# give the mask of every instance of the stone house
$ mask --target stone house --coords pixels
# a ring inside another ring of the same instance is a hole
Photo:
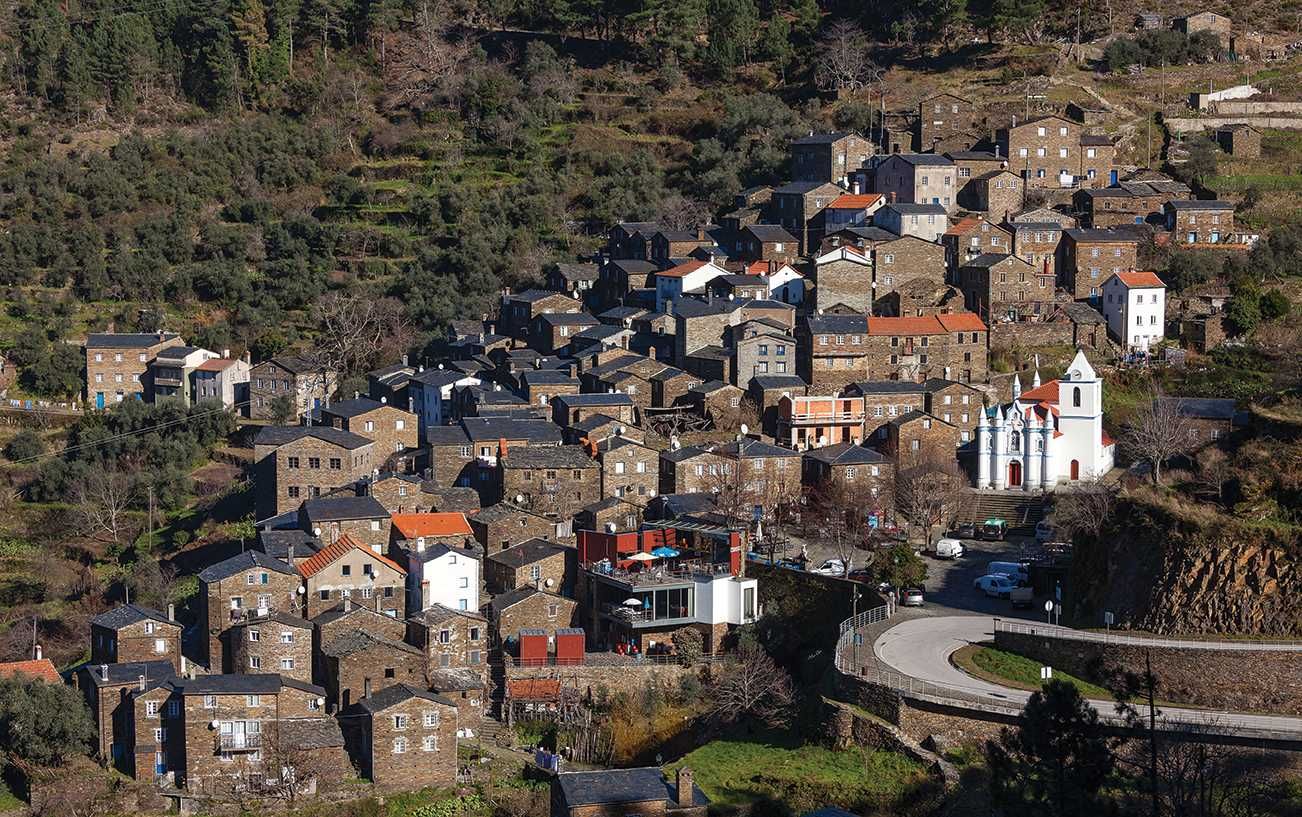
[[[545,280],[548,289],[574,296],[580,296],[590,290],[596,283],[599,277],[597,265],[593,263],[558,263],[550,266],[546,273]]]
[[[1190,36],[1199,32],[1207,31],[1217,36],[1223,46],[1228,46],[1232,37],[1232,22],[1229,17],[1205,10],[1182,17],[1178,17],[1173,20],[1173,29]]]
[[[457,738],[474,738],[484,714],[486,693],[486,684],[481,674],[467,668],[451,668],[431,670],[429,681],[430,691],[454,703],[457,708]]]
[[[600,468],[600,496],[622,498],[637,504],[644,504],[654,496],[659,484],[659,451],[635,440],[620,436],[609,436],[599,442],[593,441],[589,443]]]
[[[453,701],[415,685],[394,685],[357,701],[339,714],[349,752],[362,775],[384,789],[449,788],[456,784],[457,760],[457,707]]]
[[[270,420],[276,417],[275,404],[278,397],[288,399],[292,420],[321,407],[337,389],[338,373],[326,370],[322,365],[298,356],[279,356],[254,365],[250,370],[249,391],[249,416],[254,419]]]
[[[199,584],[196,600],[196,618],[207,634],[199,639],[201,649],[200,660],[213,672],[225,672],[231,666],[226,646],[228,630],[247,616],[257,616],[259,611],[282,612],[299,615],[302,611],[299,595],[302,580],[295,568],[258,550],[247,550],[200,571],[197,576]]]
[[[176,672],[181,672],[181,625],[175,620],[170,605],[168,614],[140,605],[124,604],[90,619],[91,643],[90,664],[169,661]]]
[[[970,312],[957,312],[915,317],[875,317],[868,319],[866,351],[868,364],[866,378],[872,380],[905,379],[922,381],[930,377],[945,377],[965,382],[977,382],[986,380],[988,363],[987,344],[988,328],[978,316]]]
[[[1234,398],[1193,398],[1159,397],[1159,401],[1173,405],[1185,428],[1191,442],[1191,448],[1195,450],[1216,442],[1232,434],[1243,416],[1238,410]]]
[[[72,680],[87,703],[96,732],[95,751],[101,761],[129,774],[132,752],[130,737],[133,714],[130,699],[131,693],[175,676],[175,668],[168,660],[147,662],[84,664],[72,672]]]
[[[192,393],[196,401],[216,401],[228,409],[235,409],[237,403],[246,403],[251,367],[246,354],[246,358],[233,358],[226,356],[207,360],[199,364],[191,374]],[[239,413],[244,413],[242,406]]]
[[[1063,233],[1063,228],[1054,222],[1016,222],[1006,224],[1013,234],[1014,254],[1034,267],[1051,275],[1056,285],[1058,279],[1057,261],[1058,257],[1058,249]]]
[[[459,426],[431,429],[428,435],[432,481],[437,487],[471,487],[480,493],[481,501],[490,503],[495,500],[498,486],[496,479],[496,465],[503,441],[509,449],[527,446],[552,446],[560,444],[563,432],[556,424],[540,419],[525,419],[486,417],[482,418],[464,418]]]
[[[928,242],[938,242],[940,237],[948,227],[947,209],[942,205],[927,203],[891,203],[882,208],[875,217],[875,222],[881,227],[900,236],[913,236]]]
[[[813,393],[835,393],[849,383],[865,379],[868,365],[867,354],[868,317],[860,314],[822,314],[805,317],[797,326],[797,374],[804,379]]]
[[[733,473],[743,481],[746,489],[762,496],[774,495],[796,497],[800,491],[801,469],[800,452],[776,446],[747,437],[714,447],[711,452],[721,463],[724,477],[731,482]],[[712,487],[720,487],[717,477]]]
[[[587,530],[610,531],[634,531],[639,528],[643,520],[645,510],[643,506],[618,497],[607,497],[584,508],[576,514],[573,527],[575,531]]]
[[[157,332],[153,333],[90,333],[84,343],[86,379],[85,397],[89,406],[98,409],[108,408],[126,399],[144,400],[146,396],[152,394],[152,385],[149,381],[150,365],[162,349],[183,345],[181,337],[173,333]]]
[[[571,519],[578,510],[601,497],[601,478],[599,465],[581,446],[526,447],[508,450],[499,459],[500,496],[549,517],[563,521]]]
[[[626,259],[612,258],[600,268],[597,291],[599,302],[606,307],[619,305],[633,291],[644,291],[653,288],[653,276],[660,268],[657,264],[645,259]]]
[[[1217,129],[1215,133],[1215,139],[1220,148],[1226,153],[1236,158],[1258,158],[1261,154],[1261,131],[1254,126],[1240,123],[1223,126]]]
[[[1217,244],[1227,241],[1235,229],[1235,207],[1233,203],[1221,200],[1174,200],[1166,203],[1164,211],[1167,229],[1171,232],[1173,243],[1186,245],[1201,244]]]
[[[391,639],[367,630],[344,633],[321,645],[322,662],[325,674],[323,679],[329,701],[340,709],[345,709],[351,704],[397,684],[410,684],[422,687],[426,684],[426,657],[421,650],[404,641]]]
[[[535,538],[490,555],[485,558],[485,581],[490,592],[497,593],[529,586],[568,596],[573,594],[576,565],[574,549],[557,543]]]
[[[777,407],[783,397],[807,395],[808,389],[804,381],[797,375],[762,375],[751,378],[747,393],[760,415],[762,432],[770,436],[776,435],[777,421]]]
[[[408,619],[406,641],[421,650],[426,655],[427,673],[431,675],[439,670],[456,669],[470,670],[482,679],[487,665],[487,619],[477,611],[457,610],[441,605],[435,604]]]
[[[1027,188],[1104,187],[1114,183],[1113,168],[1115,149],[1108,137],[1084,133],[1081,124],[1060,116],[1052,115],[1029,120],[998,131],[996,140],[1001,153],[1009,158],[1009,170],[1021,176]]]
[[[206,361],[221,358],[217,353],[202,348],[183,345],[175,345],[160,349],[157,355],[149,364],[148,380],[151,388],[148,396],[153,403],[170,398],[186,406],[192,406],[197,400],[194,393],[193,376],[197,368]]]
[[[375,442],[374,456],[386,463],[397,460],[404,460],[402,466],[391,466],[385,470],[409,470],[411,464],[409,451],[414,454],[419,445],[417,416],[409,411],[366,398],[355,397],[354,399],[341,401],[322,408],[320,414],[322,424],[357,434]]]
[[[1075,228],[1080,226],[1077,219],[1073,216],[1047,207],[1041,207],[1021,211],[1008,219],[1011,224],[1037,223],[1050,223],[1055,224],[1061,229]]]
[[[650,258],[650,240],[662,228],[656,222],[619,222],[608,230],[606,247],[609,257],[613,259],[638,259],[645,260]]]
[[[388,546],[391,536],[391,517],[386,508],[372,496],[336,495],[303,501],[298,511],[298,527],[319,537],[324,545],[331,545],[344,536],[348,536],[376,552],[383,552]]]
[[[862,165],[875,151],[871,142],[858,134],[851,132],[832,132],[828,133],[813,133],[792,141],[790,148],[792,179],[805,182],[840,182],[846,178],[849,171]]]
[[[693,386],[689,391],[684,402],[697,415],[710,418],[716,431],[728,431],[738,429],[743,422],[743,399],[746,393],[737,387],[719,380],[712,380]]]
[[[542,515],[508,502],[502,502],[483,509],[468,518],[476,540],[484,549],[486,553],[493,553],[534,538],[553,539],[557,536],[556,522]]]
[[[1058,268],[1060,284],[1077,300],[1098,300],[1104,281],[1111,275],[1136,268],[1137,260],[1138,240],[1132,233],[1120,230],[1066,229],[1060,244]]]
[[[830,236],[849,228],[863,228],[871,225],[873,216],[886,202],[886,197],[879,193],[862,193],[858,194],[846,193],[833,200],[820,214],[819,221],[820,244]]]
[[[1073,197],[1073,207],[1080,215],[1082,223],[1093,229],[1103,229],[1144,223],[1151,214],[1162,211],[1162,207],[1169,198],[1166,194],[1156,192],[1139,194],[1121,186],[1078,191]]]
[[[555,291],[531,289],[518,293],[511,293],[508,289],[502,296],[499,324],[496,328],[504,334],[519,340],[527,340],[533,325],[534,319],[545,314],[558,314],[577,313],[583,310],[582,302],[568,294]]]
[[[816,304],[821,311],[841,304],[857,312],[867,313],[873,308],[875,288],[872,261],[867,251],[851,246],[842,246],[824,253],[815,260],[814,273]]]
[[[958,429],[954,426],[923,412],[915,410],[892,420],[886,425],[887,432],[882,451],[899,467],[912,467],[927,461],[945,461],[952,460],[960,443]]]
[[[367,394],[371,399],[400,407],[409,407],[409,383],[417,372],[417,367],[408,364],[405,354],[402,362],[367,372]],[[482,324],[473,321],[471,328],[475,334],[482,331]],[[456,332],[450,332],[454,341]]]
[[[555,424],[562,427],[576,423],[593,414],[603,414],[617,419],[630,425],[636,424],[635,404],[629,395],[620,393],[604,393],[600,394],[582,394],[557,396],[552,402],[552,419]]]
[[[554,397],[561,395],[574,395],[580,393],[580,382],[571,369],[563,370],[537,370],[524,372],[520,377],[521,383],[521,395],[531,406],[548,407]]]
[[[913,236],[906,235],[895,239],[879,243],[871,250],[874,270],[874,309],[881,310],[882,300],[893,293],[903,291],[924,282],[930,287],[939,287],[943,285],[946,277],[945,248],[939,244]]]
[[[349,485],[370,474],[377,465],[372,441],[359,435],[326,426],[267,426],[259,429],[254,438],[254,473],[256,513],[260,519],[296,510],[302,502]]]
[[[959,270],[959,283],[964,295],[966,308],[986,321],[1003,320],[1022,320],[1034,315],[1048,314],[1052,310],[1055,288],[1051,273],[1038,269],[1017,256],[1005,254],[984,254],[968,259]]]
[[[771,374],[782,375],[795,374],[797,351],[795,338],[791,337],[785,329],[766,320],[747,321],[731,328],[729,342],[733,349],[734,361],[732,366],[733,384],[743,390],[747,389],[753,377]]]
[[[884,194],[890,204],[925,204],[940,205],[947,214],[957,208],[957,178],[955,164],[944,155],[917,153],[890,155],[876,166],[874,173],[874,192]]]
[[[247,674],[274,673],[306,683],[313,681],[313,624],[299,615],[282,612],[268,612],[267,616],[253,616],[245,618],[231,627],[228,637],[232,658],[231,667],[233,671]]]
[[[740,239],[741,251],[738,257],[745,262],[772,261],[781,264],[791,264],[801,255],[797,238],[780,225],[772,224],[752,224],[742,229]]]
[[[959,207],[968,210],[980,210],[978,209],[973,181],[987,174],[1007,170],[1007,159],[988,151],[964,150],[966,151],[949,151],[944,154],[955,164],[958,189],[956,201]]]
[[[845,191],[838,185],[821,181],[794,181],[774,189],[763,219],[768,223],[780,225],[797,238],[800,253],[810,252],[809,248],[817,246],[822,237],[816,234],[815,218],[827,206]]]
[[[565,444],[582,445],[586,441],[599,443],[613,437],[622,437],[637,442],[645,442],[645,432],[639,427],[627,425],[614,418],[599,414],[591,415],[579,423],[567,427],[564,431]]]
[[[392,472],[382,472],[369,479],[362,479],[357,485],[358,494],[374,498],[390,515],[399,514],[412,514],[429,512],[438,497],[435,491],[423,489],[425,481],[418,475]]]
[[[972,199],[975,209],[985,212],[992,221],[1002,221],[1022,208],[1024,200],[1024,182],[1019,176],[1007,170],[989,171],[973,179],[969,186],[972,192]]]
[[[517,641],[520,630],[533,628],[554,629],[576,626],[578,621],[578,604],[575,600],[529,586],[525,586],[495,596],[489,606],[491,628],[495,644],[504,647]]]
[[[710,801],[694,783],[691,769],[685,766],[677,771],[675,781],[670,781],[662,770],[654,767],[582,772],[564,772],[552,778],[550,817],[617,817],[634,814],[644,817],[705,817]]]
[[[962,300],[961,293],[948,283],[937,283],[920,278],[906,282],[878,299],[874,312],[877,316],[886,317],[920,316],[946,314],[961,308]]]
[[[528,327],[527,338],[530,347],[546,355],[554,354],[569,345],[573,337],[586,330],[600,325],[599,321],[587,312],[573,312],[571,313],[546,313],[538,315],[532,319]]]
[[[651,377],[652,393],[652,406],[658,408],[670,407],[681,402],[691,387],[700,382],[700,378],[680,368],[668,367]]]
[[[405,568],[345,534],[297,567],[304,583],[306,616],[311,618],[346,599],[399,619],[405,618],[404,599],[407,572]]]
[[[881,381],[863,381],[850,384],[843,390],[843,395],[862,399],[864,407],[864,439],[871,440],[877,446],[885,437],[885,425],[892,419],[916,409],[925,409],[927,394],[926,387],[921,383],[903,380],[885,380]]]
[[[984,254],[1010,254],[1013,250],[1012,234],[1007,230],[981,217],[967,217],[955,222],[941,237],[941,243],[945,250],[945,263],[952,280],[958,280],[957,271],[972,259]]]
[[[335,606],[317,615],[310,620],[314,627],[313,653],[315,662],[314,677],[324,679],[326,672],[322,645],[330,644],[340,637],[361,631],[369,632],[383,639],[394,641],[404,641],[408,632],[407,624],[402,620],[360,605],[349,599],[341,601]]]
[[[713,487],[717,487],[721,464],[721,459],[708,449],[700,446],[688,446],[660,451],[660,494],[709,493]]]
[[[707,251],[715,243],[703,228],[679,230],[662,227],[652,235],[650,247],[650,260],[663,265],[672,263],[676,259],[695,257],[702,251]]]
[[[879,452],[858,443],[842,442],[804,452],[802,460],[802,481],[806,486],[815,487],[831,484],[845,488],[851,495],[886,500],[891,496],[894,482],[894,464]]]
[[[469,548],[475,539],[465,513],[456,512],[396,514],[392,517],[392,533],[391,550],[406,551],[417,553],[436,545],[445,545],[452,548]]]
[[[924,410],[929,414],[959,429],[960,444],[965,443],[975,438],[975,430],[980,421],[984,403],[984,393],[970,384],[937,378],[926,380],[922,385],[925,392]]]
[[[918,104],[918,149],[923,152],[944,153],[952,151],[966,151],[982,139],[983,125],[978,107],[968,99],[949,93],[941,93],[922,99]]]

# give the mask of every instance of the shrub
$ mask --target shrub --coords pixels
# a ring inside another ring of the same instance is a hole
[[[39,434],[29,429],[25,429],[20,432],[6,444],[4,451],[5,457],[12,461],[24,460],[38,457],[45,452],[45,445]]]

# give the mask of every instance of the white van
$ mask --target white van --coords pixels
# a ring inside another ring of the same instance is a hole
[[[1029,579],[1029,575],[1025,566],[1019,563],[1000,561],[991,561],[987,567],[987,574],[1002,574],[1014,579],[1025,581]]]
[[[956,539],[950,538],[941,538],[934,542],[930,551],[931,555],[938,559],[956,559],[962,556],[964,552],[964,548],[962,542]]]

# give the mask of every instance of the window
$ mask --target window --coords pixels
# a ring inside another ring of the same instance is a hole
[[[1081,389],[1078,387],[1073,387],[1073,407],[1081,407]]]
[[[402,754],[406,752],[407,746],[407,741],[405,737],[398,737],[393,740],[393,745],[392,754]]]
[[[342,466],[342,462],[340,458],[330,458],[329,462],[329,466],[331,470],[341,470]]]
[[[408,725],[408,715],[404,714],[395,714],[393,717],[394,729],[405,730]]]
[[[531,565],[530,568],[530,577],[531,581],[537,581],[541,579],[541,567],[538,565]]]
[[[292,632],[285,631],[280,633],[280,643],[285,644],[290,644],[294,642],[294,636]]]
[[[255,695],[246,695],[246,706],[250,708],[255,708],[260,707],[260,695],[253,694]]]
[[[363,599],[369,599],[373,598],[374,592],[373,588],[369,587],[365,587],[361,589],[361,595]]]
[[[249,665],[251,669],[261,669],[261,660],[259,656],[249,656]]]
[[[311,469],[320,469],[320,457],[308,457],[308,467]]]
[[[166,728],[156,728],[153,730],[154,740],[157,745],[166,742]]]
[[[260,642],[260,630],[250,628],[248,632],[248,640],[251,642]]]
[[[438,711],[425,711],[423,714],[423,725],[428,728],[431,727],[438,727],[440,720]]]
[[[146,701],[146,715],[152,717],[157,716],[159,709],[159,705],[157,701]]]
[[[422,738],[422,750],[426,752],[437,751],[437,737],[432,735],[427,735]]]
[[[857,471],[855,467],[851,466],[846,468],[845,474],[846,478],[851,479],[855,478]]]

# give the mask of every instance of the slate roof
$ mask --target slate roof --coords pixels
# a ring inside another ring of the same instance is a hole
[[[469,438],[474,441],[495,441],[504,438],[510,441],[522,440],[529,443],[544,444],[560,442],[562,436],[560,428],[548,420],[536,419],[517,419],[502,417],[469,417],[462,420],[462,424]]]
[[[931,419],[933,422],[948,426],[953,425],[917,409],[913,409],[897,417],[890,420],[889,424],[898,427],[902,426],[907,423],[924,419]]]
[[[322,413],[328,414],[345,418],[351,418],[386,406],[386,404],[366,397],[359,397],[340,401],[322,407]]]
[[[850,233],[868,241],[889,241],[901,237],[895,233],[878,226],[868,225],[847,227],[837,231],[837,233]]]
[[[278,721],[279,736],[288,748],[305,750],[344,746],[344,739],[341,728],[337,720],[333,718],[286,718]]]
[[[525,586],[494,596],[489,606],[494,613],[498,613],[515,605],[536,594],[546,595],[559,599],[565,598],[555,594],[547,593],[531,586]]]
[[[890,158],[895,158],[915,166],[952,166],[954,162],[943,154],[927,154],[915,153],[911,154],[901,153],[899,154],[892,154]]]
[[[773,191],[775,195],[781,194],[792,195],[804,195],[829,183],[825,182],[811,181],[793,181],[776,188]]]
[[[1062,309],[1074,323],[1083,324],[1105,324],[1105,318],[1098,310],[1086,303],[1080,302],[1070,302],[1062,305]]]
[[[607,805],[661,801],[676,802],[676,784],[665,776],[658,767],[559,773],[555,779],[560,791],[560,798],[566,806],[571,808],[585,805]],[[708,806],[710,801],[697,785],[693,784],[693,805],[698,806]]]
[[[587,263],[558,263],[556,266],[558,274],[567,281],[595,281],[598,277],[598,270],[595,264]]]
[[[881,212],[889,210],[893,210],[903,215],[922,215],[926,214],[945,215],[946,211],[942,205],[936,204],[902,203],[897,201],[896,203],[886,205]]]
[[[201,351],[200,347],[181,345],[176,345],[160,350],[156,358],[170,360],[174,359],[179,360],[197,351]]]
[[[92,333],[87,336],[85,347],[90,348],[106,348],[143,349],[180,336],[174,333]]]
[[[321,646],[321,652],[326,655],[337,658],[342,658],[371,648],[375,646],[381,646],[400,651],[418,655],[423,655],[422,651],[408,643],[383,637],[366,630],[359,629],[341,634],[328,644]]]
[[[1137,238],[1130,232],[1107,229],[1068,228],[1063,231],[1065,235],[1078,242],[1113,243],[1134,242]]]
[[[322,425],[306,426],[266,426],[259,429],[254,438],[255,445],[283,445],[305,437],[312,437],[351,450],[363,447],[372,443],[371,439],[340,429]]]
[[[302,504],[302,511],[313,521],[338,521],[377,518],[388,518],[389,514],[382,504],[372,496],[332,496],[305,500]]]
[[[150,661],[109,664],[102,665],[87,663],[78,667],[77,671],[85,670],[89,679],[95,686],[123,684],[136,682],[142,674],[148,679],[165,679],[173,677],[175,673],[174,667],[170,661]],[[106,681],[103,672],[107,672],[108,677]]]
[[[1236,400],[1229,398],[1192,398],[1164,397],[1157,400],[1167,404],[1174,403],[1179,415],[1184,417],[1198,419],[1232,420],[1236,414]]]
[[[533,538],[496,553],[487,556],[486,560],[513,568],[518,568],[566,551],[566,547],[554,542]]]
[[[485,617],[476,611],[454,609],[435,602],[424,610],[411,616],[406,620],[429,625],[436,624],[459,617],[471,619],[477,621],[486,621]]]
[[[320,364],[295,355],[286,355],[271,358],[261,363],[272,363],[294,374],[314,373],[322,371],[324,367]]]
[[[92,618],[90,624],[116,630],[143,621],[150,620],[179,626],[177,622],[169,620],[165,614],[154,609],[135,604],[123,604]]]
[[[751,383],[757,384],[762,390],[777,389],[802,388],[807,385],[803,379],[795,375],[758,375],[751,378]]]
[[[855,333],[866,334],[868,327],[868,318],[864,315],[845,315],[826,314],[810,316],[807,320],[807,324],[811,333],[818,334],[850,334]]]
[[[848,442],[844,442],[807,451],[802,456],[830,465],[860,465],[885,463],[890,460],[875,450]]]
[[[374,693],[370,696],[361,699],[344,711],[341,716],[345,717],[382,712],[391,707],[413,699],[420,699],[448,706],[455,707],[454,702],[435,693],[410,686],[406,684],[396,684]]]
[[[850,388],[857,390],[861,395],[878,394],[922,394],[925,390],[924,385],[906,381],[862,381],[850,384]]]
[[[231,628],[274,622],[299,629],[312,629],[312,623],[300,616],[279,611],[275,611],[263,616],[245,618],[237,622],[231,622]]]
[[[297,571],[286,563],[258,550],[247,550],[201,570],[198,574],[199,579],[207,583],[214,583],[254,568],[260,568],[287,575],[296,575]]]
[[[514,468],[535,469],[542,468],[575,469],[594,468],[598,466],[589,456],[580,445],[562,445],[556,446],[518,447],[509,450],[499,461],[502,468]]]
[[[559,395],[553,399],[560,402],[564,405],[571,408],[586,407],[607,407],[630,406],[634,404],[628,394],[620,393],[587,393],[589,394],[565,395]]]
[[[800,456],[800,452],[780,447],[750,438],[745,438],[714,447],[711,452],[722,456],[749,459],[772,457],[786,458]]]
[[[832,144],[854,134],[843,131],[814,133],[793,140],[792,145],[815,145]]]
[[[193,679],[178,677],[174,677],[169,684],[183,695],[260,694],[274,695],[280,692],[283,684],[282,676],[278,674],[254,674],[232,673],[197,676]],[[324,695],[325,690],[317,687],[320,694]]]
[[[1221,200],[1174,200],[1166,203],[1166,206],[1173,210],[1199,210],[1232,211],[1236,208],[1232,202]]]
[[[1015,255],[996,253],[982,253],[982,254],[964,261],[961,266],[966,267],[985,268],[989,268],[1011,259],[1023,265],[1030,266],[1025,260]]]
[[[546,519],[541,515],[507,502],[503,501],[482,509],[470,518],[472,524],[476,522],[487,524],[506,520],[521,514]]]
[[[447,369],[439,369],[435,368],[416,373],[411,376],[411,381],[435,388],[445,387],[469,376],[464,372]]]
[[[545,313],[535,317],[543,323],[560,326],[592,326],[599,325],[599,321],[591,315],[585,312],[577,312],[573,313]]]
[[[485,684],[479,673],[469,668],[440,668],[432,670],[429,674],[430,687],[436,694],[444,692],[459,692],[485,688]]]
[[[796,239],[782,226],[769,224],[754,224],[746,227],[744,231],[749,232],[762,242],[778,242],[795,243]]]

